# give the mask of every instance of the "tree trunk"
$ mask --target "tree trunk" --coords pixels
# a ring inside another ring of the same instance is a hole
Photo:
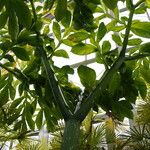
[[[75,150],[79,149],[79,147],[80,141],[79,143],[80,135],[80,130],[81,122],[77,120],[72,119],[65,122],[65,127],[63,137],[62,143],[61,150]]]

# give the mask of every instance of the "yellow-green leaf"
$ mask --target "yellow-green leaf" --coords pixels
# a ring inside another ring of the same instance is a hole
[[[85,55],[90,54],[97,51],[97,48],[94,46],[90,44],[88,44],[80,43],[76,45],[72,47],[72,48],[71,52],[78,55]]]
[[[69,57],[68,53],[64,50],[60,49],[62,50],[58,50],[54,52],[54,56],[60,57],[69,58]]]
[[[69,35],[67,39],[73,42],[80,42],[87,39],[89,36],[90,35],[86,32],[76,32],[76,33]]]

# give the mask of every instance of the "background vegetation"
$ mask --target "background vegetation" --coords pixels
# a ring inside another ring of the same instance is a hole
[[[150,67],[149,63],[150,49],[150,43],[144,41],[148,41],[150,37],[150,22],[134,19],[134,16],[141,14],[148,14],[148,9],[150,6],[149,0],[141,0],[137,1],[127,0],[91,0],[47,0],[43,1],[33,0],[0,0],[0,120],[0,133],[1,149],[9,140],[10,150],[14,147],[13,143],[18,143],[15,149],[55,149],[70,150],[83,149],[88,150],[104,148],[106,143],[109,149],[122,149],[126,146],[135,149],[150,149],[150,131],[149,127],[150,119],[148,115],[150,104],[149,99]],[[84,89],[69,81],[68,76],[74,74],[74,69],[68,65],[61,67],[56,66],[53,58],[58,57],[69,58],[70,53],[81,56],[96,53],[96,62],[104,65],[105,70],[100,79],[96,78],[95,70],[87,66],[81,65],[77,68],[77,72]],[[115,131],[118,125],[121,125],[125,117],[131,119],[135,119],[135,126],[128,133],[123,136],[118,136]],[[28,139],[31,136],[37,135],[44,125],[54,137],[48,145],[45,137],[41,142]],[[102,111],[107,115],[101,126],[94,127],[94,122],[100,122],[95,119],[96,114]],[[119,8],[118,3],[122,3],[130,15],[123,16]],[[143,103],[138,106],[136,114],[133,115],[133,107],[137,99],[141,99]],[[108,34],[112,36],[109,40],[105,38]],[[65,122],[60,125],[61,121]],[[105,19],[109,19],[106,23]],[[66,45],[64,49],[62,45]]]

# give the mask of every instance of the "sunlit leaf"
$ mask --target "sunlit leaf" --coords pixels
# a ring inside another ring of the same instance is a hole
[[[76,45],[72,47],[72,48],[71,52],[78,55],[85,55],[90,54],[97,51],[97,48],[94,46],[90,44],[88,44],[80,43]]]
[[[69,57],[68,53],[64,50],[58,50],[54,52],[54,56],[60,57],[69,58]]]
[[[89,36],[90,35],[86,32],[76,32],[76,33],[69,35],[67,39],[73,42],[80,42],[87,39]]]
[[[146,38],[150,38],[150,23],[148,22],[143,22],[137,21],[139,22],[135,22],[132,24],[131,31],[135,34],[142,37]]]
[[[53,31],[57,39],[60,40],[61,38],[61,31],[60,26],[57,22],[53,22]]]

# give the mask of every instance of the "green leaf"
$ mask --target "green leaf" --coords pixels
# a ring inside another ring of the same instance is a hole
[[[71,16],[71,12],[69,11],[67,11],[64,17],[61,21],[62,25],[67,28],[70,26],[71,19],[72,17]]]
[[[103,0],[103,1],[106,6],[107,7],[112,10],[114,10],[117,6],[117,4],[118,0],[112,0],[114,1],[110,0]]]
[[[36,125],[39,130],[41,129],[42,125],[43,116],[43,112],[44,111],[40,110],[37,115],[36,119],[35,123],[36,121]]]
[[[44,7],[43,8],[44,10],[49,9],[50,11],[53,6],[55,1],[56,0],[45,0],[44,3]]]
[[[143,99],[145,99],[147,94],[147,87],[145,81],[141,78],[136,78],[135,83],[142,98]]]
[[[150,7],[150,1],[148,0],[146,0],[146,5],[149,9]]]
[[[144,80],[148,83],[150,83],[150,70],[144,69],[146,68],[142,67],[140,68],[140,72]]]
[[[0,107],[1,107],[7,103],[9,99],[8,92],[8,87],[6,85],[0,92]]]
[[[128,40],[128,45],[132,46],[136,45],[140,45],[142,42],[143,41],[139,38],[136,38]]]
[[[63,40],[63,44],[64,44],[71,47],[76,45],[77,43],[74,42],[67,39],[65,39]]]
[[[61,73],[66,74],[74,74],[74,72],[73,67],[72,69],[69,65],[65,65],[67,66],[64,66],[60,69]]]
[[[13,131],[16,131],[21,128],[22,122],[23,121],[20,121],[16,122],[14,126]]]
[[[0,90],[5,87],[8,82],[7,80],[8,76],[7,74],[0,77]]]
[[[4,28],[5,25],[7,21],[8,17],[8,15],[6,11],[2,13],[1,12],[0,19],[0,29]]]
[[[129,84],[128,86],[124,86],[125,94],[125,99],[130,102],[133,103],[135,103],[136,100],[138,95],[138,91],[136,85],[134,84]]]
[[[8,28],[9,33],[11,37],[12,41],[16,41],[18,36],[19,30],[19,26],[17,17],[15,13],[15,11],[12,11],[10,12],[9,13]]]
[[[144,52],[149,53],[150,53],[150,42],[146,43],[140,46],[140,50],[139,51],[143,53],[143,52],[146,53]]]
[[[132,10],[133,9],[132,0],[126,0],[126,7],[130,10]]]
[[[69,35],[67,39],[73,42],[80,42],[87,39],[88,37],[89,39],[89,34],[86,32],[76,32],[76,33]]]
[[[51,112],[49,109],[50,108],[45,107],[44,110],[44,115],[46,120],[47,126],[48,131],[52,131],[54,129],[54,125],[52,121],[50,116]]]
[[[0,0],[0,12],[2,10],[5,4],[5,1],[4,0]]]
[[[78,55],[85,55],[90,54],[98,50],[97,49],[95,46],[94,46],[90,44],[89,44],[80,43],[76,45],[72,47],[72,48],[71,52]]]
[[[11,99],[14,100],[14,99],[16,95],[16,91],[14,87],[13,86],[9,86],[9,94]]]
[[[21,23],[24,27],[29,28],[31,27],[32,22],[32,18],[31,13],[28,7],[25,3],[24,1],[20,0],[15,0],[14,2],[13,0],[14,8],[14,9],[18,18],[20,25]]]
[[[96,79],[96,74],[94,70],[86,66],[85,66],[82,65],[78,67],[77,71],[80,78],[80,80],[82,84],[85,88],[89,90],[94,88],[95,87]]]
[[[35,124],[32,118],[32,115],[30,111],[30,107],[28,105],[28,103],[25,109],[25,112],[26,120],[31,130],[34,130],[35,126]]]
[[[47,33],[48,35],[50,31],[49,26],[50,25],[45,25],[47,26],[44,26],[43,34],[47,35]]]
[[[29,55],[27,51],[23,48],[19,47],[13,47],[12,50],[16,56],[20,59],[24,61],[28,61],[29,59]]]
[[[33,115],[36,109],[37,104],[37,100],[35,100],[31,103],[30,107],[31,105],[31,114]]]
[[[102,51],[103,55],[104,53],[109,51],[111,49],[111,45],[109,41],[104,41],[102,47]]]
[[[60,26],[57,22],[53,22],[53,31],[57,39],[60,40],[61,38],[61,31]]]
[[[142,14],[146,13],[147,9],[148,8],[144,5],[141,5],[141,6],[137,8],[134,12],[134,14]]]
[[[112,77],[109,83],[109,91],[113,94],[119,89],[121,81],[120,75],[117,73],[115,73]]]
[[[19,104],[23,101],[24,97],[20,97],[20,98],[14,100],[11,104],[9,108],[11,110],[15,109]]]
[[[112,37],[113,41],[120,46],[122,46],[122,41],[119,35],[117,34],[113,34]]]
[[[139,36],[142,37],[146,38],[150,38],[150,22],[143,22],[137,21],[139,22],[133,22],[131,29],[131,30],[134,34]]]
[[[7,54],[3,57],[6,59],[10,62],[15,62],[13,56],[12,56],[8,54]]]
[[[67,0],[57,0],[57,6],[55,10],[55,14],[54,12],[56,20],[59,21],[63,19],[66,13],[67,9]]]
[[[68,53],[64,50],[60,49],[62,50],[58,50],[54,52],[53,56],[61,57],[68,58],[69,58],[69,57]]]
[[[107,29],[104,23],[102,23],[104,22],[100,23],[97,34],[97,42],[98,42],[104,37],[107,32]]]
[[[132,111],[133,107],[132,107],[131,103],[126,100],[120,100],[122,101],[114,102],[113,103],[112,107],[113,107],[112,111],[116,116],[117,114],[118,119],[123,121],[124,117],[126,117],[132,119],[133,118],[133,114]]]
[[[102,58],[102,56],[99,51],[97,52],[96,53],[96,62],[101,64],[105,63],[104,62]]]

